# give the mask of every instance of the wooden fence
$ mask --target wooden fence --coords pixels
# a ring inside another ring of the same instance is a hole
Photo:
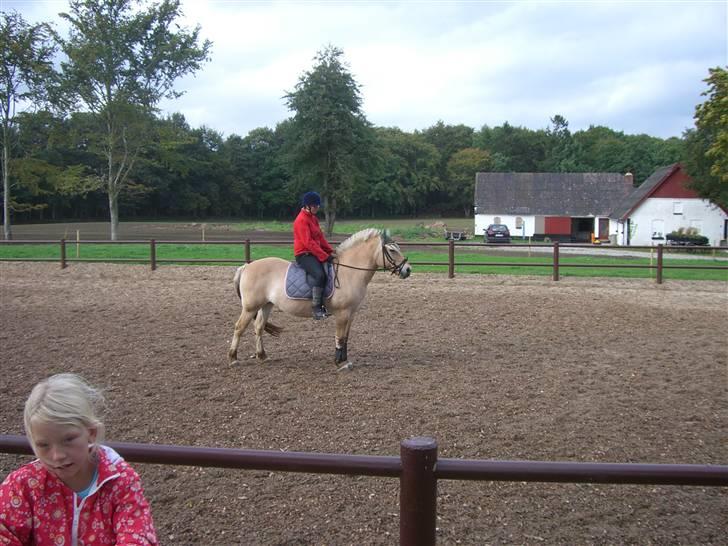
[[[152,270],[156,270],[158,265],[166,263],[222,263],[238,264],[242,262],[251,263],[251,245],[291,245],[291,240],[253,241],[249,239],[237,241],[224,241],[136,240],[114,241],[91,240],[83,241],[70,241],[62,240],[22,240],[0,241],[0,245],[26,245],[55,244],[59,245],[59,258],[0,258],[0,261],[58,261],[63,269],[73,262],[137,263],[149,263]],[[617,247],[606,247],[602,245],[582,244],[561,244],[557,242],[546,245],[539,245],[539,248],[551,248],[552,260],[548,263],[496,262],[473,262],[455,261],[456,248],[476,248],[483,247],[502,248],[506,247],[527,250],[528,246],[522,245],[491,243],[467,243],[451,240],[447,242],[399,242],[400,247],[448,247],[448,261],[409,262],[413,265],[447,266],[449,278],[455,278],[455,266],[506,267],[544,267],[552,269],[552,279],[557,282],[560,278],[560,270],[564,268],[593,268],[648,269],[655,270],[656,284],[663,284],[663,274],[666,269],[728,270],[728,265],[665,265],[664,256],[666,247],[661,244],[655,247],[643,246]],[[583,248],[598,252],[603,249],[648,250],[656,253],[655,262],[648,264],[584,264],[562,263],[560,249]],[[239,259],[158,259],[157,248],[162,245],[239,245],[242,251]],[[69,257],[67,251],[68,245],[91,245],[89,244],[149,245],[149,259],[131,258],[114,258],[94,259]],[[703,246],[699,247],[669,246],[670,250],[680,251],[695,250],[725,253],[726,248]]]
[[[400,456],[374,456],[196,447],[109,442],[110,446],[131,462],[324,474],[361,475],[400,479],[400,544],[408,546],[429,546],[436,544],[437,483],[439,479],[462,480],[621,484],[646,484],[696,486],[728,486],[728,465],[606,463],[595,463],[437,459],[438,446],[434,438],[416,437],[401,441]],[[0,435],[0,452],[15,454],[33,454],[25,436],[11,435]]]

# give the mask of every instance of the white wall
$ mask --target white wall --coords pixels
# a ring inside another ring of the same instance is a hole
[[[496,215],[475,214],[475,220],[474,235],[482,237],[484,232],[488,225],[495,223],[501,223],[507,225],[512,237],[522,236],[527,237],[533,236],[535,232],[535,216],[520,216],[523,221],[523,229],[516,229],[516,220],[517,216],[509,215],[499,215],[500,222],[495,221]],[[609,224],[609,235],[618,234],[618,221],[610,219]],[[594,218],[593,232],[598,234],[599,218]]]
[[[512,237],[528,237],[533,236],[535,228],[535,216],[497,215],[476,214],[474,218],[475,223],[474,234],[477,237],[483,237],[484,231],[488,225],[495,223],[505,224],[508,228]],[[516,229],[516,219],[519,218],[523,219],[522,228]],[[496,215],[501,219],[497,222],[495,221]]]
[[[723,236],[724,221],[728,216],[718,207],[703,199],[677,198],[649,198],[633,213],[630,219],[631,231],[630,244],[637,246],[647,246],[667,243],[664,239],[658,240],[653,240],[653,231],[661,231],[663,236],[680,228],[698,227],[700,235],[707,237],[711,246],[718,246]],[[626,245],[626,223],[618,240],[620,244]],[[679,210],[683,214],[676,214]]]

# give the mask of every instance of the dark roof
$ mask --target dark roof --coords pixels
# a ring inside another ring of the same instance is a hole
[[[637,188],[621,202],[615,208],[610,216],[615,219],[624,219],[645,199],[667,178],[681,165],[677,163],[671,165],[659,168]]]
[[[630,180],[620,173],[493,173],[476,173],[475,204],[477,213],[494,214],[574,216],[609,216],[614,207],[625,199],[634,189]]]

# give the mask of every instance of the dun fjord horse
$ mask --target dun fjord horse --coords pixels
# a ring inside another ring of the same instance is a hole
[[[336,326],[335,345],[335,363],[347,362],[347,343],[353,318],[366,294],[367,286],[376,271],[387,270],[405,279],[411,274],[411,267],[395,242],[391,240],[386,232],[371,228],[356,233],[339,245],[335,262],[337,284],[332,296],[324,301],[326,307],[335,317]],[[267,257],[242,266],[235,272],[234,281],[237,293],[242,305],[242,312],[236,323],[230,348],[228,354],[231,364],[236,364],[240,337],[253,319],[256,342],[256,357],[260,362],[268,358],[263,346],[262,337],[264,330],[277,337],[283,329],[267,321],[274,306],[290,314],[301,317],[311,317],[311,300],[290,299],[286,296],[285,279],[289,262],[278,257]]]

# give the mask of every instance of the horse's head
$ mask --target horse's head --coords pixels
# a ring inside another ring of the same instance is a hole
[[[391,237],[388,230],[384,230],[381,234],[382,248],[382,261],[384,268],[391,271],[393,275],[398,273],[401,279],[407,278],[411,273],[411,266],[408,262],[408,260],[402,253],[397,243]]]

